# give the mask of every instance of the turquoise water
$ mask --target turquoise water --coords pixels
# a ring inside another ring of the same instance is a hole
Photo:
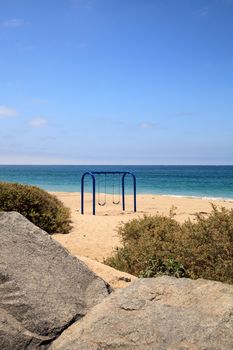
[[[27,184],[35,185],[50,191],[68,191],[66,192],[80,191],[80,180],[83,173],[87,171],[115,171],[119,170],[132,172],[136,175],[137,181],[137,193],[147,193],[169,195],[228,198],[233,199],[233,166],[80,166],[76,165],[68,166],[59,165],[55,166],[32,166],[0,165],[0,181],[17,182]],[[106,180],[106,189],[111,194],[113,178],[108,176]],[[132,188],[132,181],[129,176],[126,182],[127,193],[130,193]],[[86,184],[86,190],[91,192],[91,181],[87,177]],[[100,191],[102,192],[105,186],[104,179],[100,180]],[[118,190],[118,178],[116,175],[114,179],[115,186]]]

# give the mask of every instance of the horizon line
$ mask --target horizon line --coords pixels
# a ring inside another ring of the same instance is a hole
[[[19,163],[11,164],[1,164],[0,162],[0,166],[233,166],[233,164],[71,164],[42,164],[31,164],[27,163],[23,164]]]

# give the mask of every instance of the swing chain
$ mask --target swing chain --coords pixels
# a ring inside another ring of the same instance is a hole
[[[115,200],[115,175],[113,178],[113,202],[112,200],[113,204],[118,205],[120,202],[120,174],[118,174],[118,200]]]
[[[101,180],[101,173],[98,178],[98,205],[103,206],[107,205],[106,204],[106,175],[105,173],[104,182],[104,197],[102,201],[101,200],[101,183],[100,178]]]

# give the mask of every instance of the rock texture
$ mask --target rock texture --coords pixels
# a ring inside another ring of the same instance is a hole
[[[84,263],[73,257],[58,243],[53,240],[47,233],[35,226],[17,212],[10,213],[0,213],[0,350],[46,349],[54,338],[75,321],[83,317],[90,308],[97,304],[109,294],[109,287],[103,280],[95,275]]]
[[[100,304],[93,308],[78,324],[74,324],[61,335],[51,346],[48,350],[100,350],[104,349],[113,350],[212,350],[233,350],[233,286],[212,281],[202,280],[177,279],[170,277],[160,277],[153,279],[140,279],[135,282],[125,289],[119,289],[114,292]]]
[[[133,281],[137,280],[137,277],[134,276],[125,272],[120,271],[113,268],[109,266],[92,259],[85,257],[81,256],[77,256],[77,258],[85,263],[90,269],[92,271],[97,275],[103,279],[110,285],[113,290],[119,288],[125,288],[129,286]]]

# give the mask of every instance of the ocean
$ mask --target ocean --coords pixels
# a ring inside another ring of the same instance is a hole
[[[0,181],[15,182],[26,184],[35,185],[49,191],[80,192],[80,182],[82,174],[87,171],[129,171],[135,174],[137,181],[137,193],[144,194],[155,194],[181,196],[188,196],[218,198],[233,199],[233,166],[134,166],[102,166],[60,165],[0,165]],[[119,179],[117,175],[106,177],[106,192],[110,194],[113,190],[113,182],[116,193],[119,189]],[[105,189],[105,176],[97,178],[99,185],[97,188],[102,193]],[[131,177],[126,176],[126,193],[131,193],[133,188]],[[91,178],[87,177],[85,181],[85,191],[91,192]]]

